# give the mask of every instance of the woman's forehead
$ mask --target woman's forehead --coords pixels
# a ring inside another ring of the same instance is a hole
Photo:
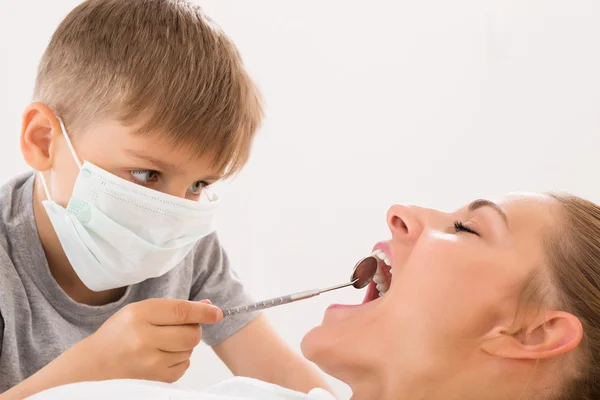
[[[525,192],[514,192],[499,197],[483,198],[475,200],[461,208],[458,212],[472,212],[484,206],[490,206],[496,209],[510,225],[515,224],[519,225],[520,222],[532,223],[537,224],[542,223],[550,223],[555,215],[556,208],[558,204],[554,198],[545,194]]]
[[[527,192],[512,192],[494,199],[500,204],[509,205],[511,204],[522,205],[536,205],[540,206],[542,205],[549,206],[556,205],[555,200],[550,196],[546,194],[541,193]]]
[[[533,263],[539,265],[545,257],[543,255],[543,243],[544,239],[550,232],[554,231],[553,227],[558,221],[557,217],[558,203],[551,197],[543,194],[523,193],[512,193],[496,200],[498,205],[503,209],[507,216],[510,226],[511,243],[519,258],[528,264]]]
[[[544,215],[547,213],[553,214],[558,204],[554,198],[545,194],[524,192],[514,192],[502,196],[478,199],[461,208],[464,210],[477,209],[479,204],[498,206],[502,213],[504,213],[508,219],[521,218],[530,212],[534,212],[533,218],[543,216],[542,220],[548,221],[551,215]]]
[[[507,216],[512,230],[516,233],[521,232],[527,233],[533,230],[536,232],[540,229],[544,229],[553,225],[556,221],[556,216],[559,204],[551,197],[545,194],[531,193],[511,193],[496,200],[498,205],[503,209]]]

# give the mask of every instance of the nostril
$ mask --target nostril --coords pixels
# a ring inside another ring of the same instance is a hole
[[[399,217],[397,216],[393,216],[391,220],[391,223],[393,227],[403,230],[406,233],[408,233],[408,228],[404,221]]]

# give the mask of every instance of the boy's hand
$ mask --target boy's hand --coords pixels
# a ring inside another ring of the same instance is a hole
[[[206,300],[199,302],[171,299],[150,299],[128,305],[115,314],[100,327],[97,332],[76,344],[46,366],[24,381],[0,395],[0,400],[22,399],[50,388],[76,382],[128,378],[132,378],[173,382],[179,379],[189,367],[191,354],[194,348],[201,340],[201,329],[199,324],[212,324],[222,320],[222,311]]]
[[[154,380],[172,383],[181,378],[190,365],[190,357],[194,348],[201,342],[201,328],[198,324],[212,324],[220,321],[223,316],[222,311],[206,300],[200,302],[172,299],[151,299],[127,305],[109,319],[92,335],[84,340],[90,361],[99,369],[100,379],[113,379],[124,378]]]
[[[0,400],[22,399],[50,388],[76,382],[125,378],[132,378],[173,382],[179,379],[190,365],[190,357],[194,348],[201,341],[201,329],[199,324],[214,324],[222,319],[222,311],[206,300],[199,302],[171,299],[150,299],[128,305],[115,314],[100,327],[97,332],[76,344],[46,366],[24,381],[0,395]]]

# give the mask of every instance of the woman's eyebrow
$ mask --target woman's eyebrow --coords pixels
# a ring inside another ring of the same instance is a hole
[[[505,224],[508,226],[508,218],[506,214],[501,207],[497,204],[489,200],[479,199],[474,201],[470,204],[468,208],[471,212],[476,210],[482,207],[490,207],[497,211],[502,218]]]

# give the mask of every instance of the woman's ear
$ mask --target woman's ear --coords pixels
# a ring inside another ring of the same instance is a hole
[[[534,320],[515,335],[507,335],[505,329],[497,328],[498,337],[487,341],[482,344],[482,350],[488,354],[503,358],[526,360],[534,360],[555,357],[569,352],[577,347],[582,340],[583,328],[578,318],[569,313],[557,311],[547,311]]]
[[[37,171],[45,171],[51,168],[53,163],[53,153],[52,148],[53,140],[58,134],[62,134],[59,121],[50,108],[41,103],[33,103],[26,108],[23,115],[22,122],[22,129],[20,139],[20,147],[24,158],[28,165]]]

